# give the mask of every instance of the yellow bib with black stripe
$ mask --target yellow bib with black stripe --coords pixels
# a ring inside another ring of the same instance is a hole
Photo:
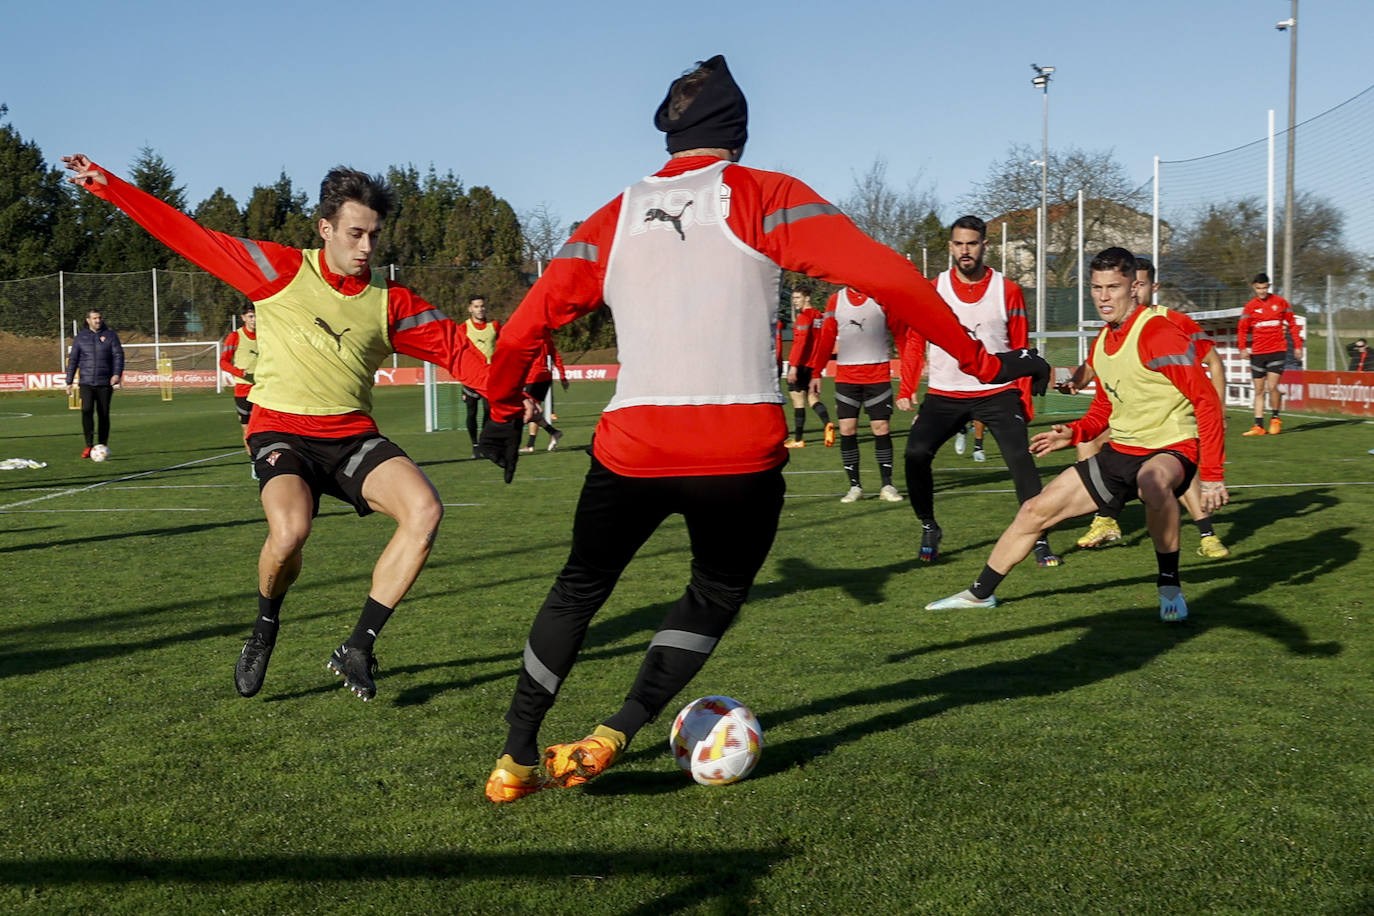
[[[1113,442],[1139,448],[1158,449],[1198,436],[1197,425],[1191,402],[1166,376],[1145,366],[1139,358],[1139,339],[1147,323],[1156,319],[1167,321],[1163,306],[1150,306],[1136,318],[1119,350],[1113,355],[1107,354],[1105,340],[1108,332],[1105,328],[1094,345],[1093,364],[1097,377],[1111,404],[1110,426]]]
[[[320,272],[320,251],[304,250],[301,267],[290,283],[275,295],[257,302],[259,355],[254,387],[248,399],[270,410],[307,415],[335,415],[358,411],[370,413],[375,371],[392,351],[389,335],[387,280],[373,270],[368,286],[361,293],[348,297],[331,287]]]

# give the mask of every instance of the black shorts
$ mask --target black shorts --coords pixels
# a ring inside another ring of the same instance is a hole
[[[1099,509],[1112,505],[1118,508],[1138,496],[1137,478],[1142,465],[1156,455],[1169,454],[1178,459],[1183,466],[1184,474],[1182,481],[1174,490],[1174,495],[1179,498],[1186,492],[1196,472],[1196,465],[1187,457],[1176,451],[1165,449],[1145,455],[1128,455],[1115,450],[1109,441],[1096,456],[1075,463],[1074,467]]]
[[[788,390],[791,392],[804,392],[808,391],[810,382],[815,371],[811,367],[799,365],[791,368],[796,368],[796,381],[788,381]]]
[[[328,494],[353,506],[361,517],[374,511],[362,495],[363,483],[368,474],[383,462],[394,457],[408,457],[399,446],[377,433],[369,433],[341,438],[306,437],[282,432],[267,431],[252,434],[248,439],[261,489],[273,476],[294,475],[302,478],[310,488],[314,499],[313,516],[318,514],[321,494]]]
[[[463,400],[468,400],[481,401],[485,400],[482,394],[472,389],[465,385],[460,385],[460,393]]]
[[[1250,358],[1252,377],[1256,379],[1262,378],[1267,374],[1282,374],[1287,360],[1287,352],[1281,352],[1260,354],[1252,353]]]
[[[552,379],[541,380],[524,385],[524,390],[528,397],[538,404],[542,404],[551,387]]]
[[[871,420],[886,420],[891,417],[894,407],[894,398],[891,383],[880,384],[835,383],[836,415],[838,419],[858,419],[861,407]]]
[[[249,401],[247,397],[234,396],[236,410],[240,423],[246,425],[249,421],[254,404]]]

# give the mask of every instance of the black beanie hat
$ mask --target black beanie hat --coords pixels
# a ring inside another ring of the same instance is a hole
[[[697,66],[711,71],[696,97],[676,119],[669,119],[669,108],[673,89],[685,76],[674,81],[655,115],[655,126],[666,133],[666,149],[671,153],[701,148],[741,149],[747,140],[747,103],[742,92],[734,80],[722,55],[717,55]]]

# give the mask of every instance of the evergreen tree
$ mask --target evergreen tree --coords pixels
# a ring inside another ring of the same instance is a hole
[[[47,167],[37,143],[24,140],[9,123],[0,123],[0,280],[54,273],[61,266],[51,243],[65,198],[61,191],[61,173]],[[0,119],[9,109],[0,103]]]

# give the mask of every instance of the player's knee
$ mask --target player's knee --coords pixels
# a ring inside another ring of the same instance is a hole
[[[443,504],[435,494],[431,493],[421,497],[415,498],[400,522],[403,526],[419,534],[431,539],[438,529],[444,514]]]
[[[293,520],[270,525],[267,541],[269,549],[278,562],[284,562],[292,556],[300,552],[308,539],[311,528],[309,522],[301,522]]]

